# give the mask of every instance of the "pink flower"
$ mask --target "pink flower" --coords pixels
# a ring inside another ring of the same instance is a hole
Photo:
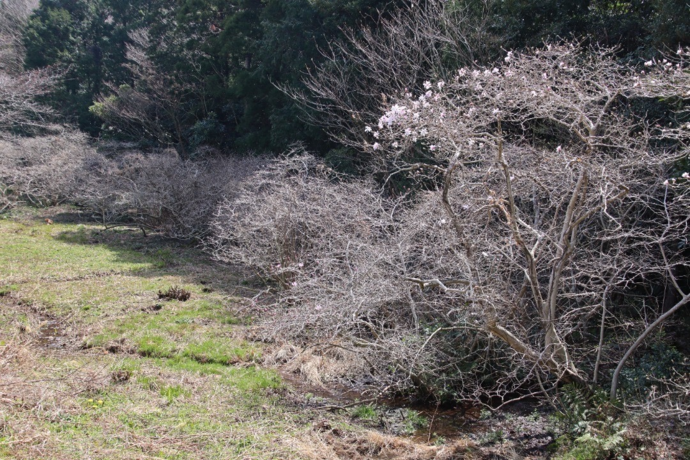
[[[380,144],[377,142],[375,143],[374,143],[372,147],[373,147],[373,150],[378,150],[380,148]]]

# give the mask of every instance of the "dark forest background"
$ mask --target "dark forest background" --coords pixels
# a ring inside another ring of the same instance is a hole
[[[336,147],[321,129],[307,124],[299,106],[277,88],[281,85],[299,89],[306,73],[324,61],[322,53],[336,40],[341,40],[345,31],[379,27],[383,18],[410,2],[396,0],[41,0],[22,37],[26,50],[25,65],[28,70],[50,66],[63,72],[60,83],[45,101],[91,136],[122,141],[135,141],[141,147],[174,146],[184,157],[193,157],[204,148],[211,147],[225,151],[282,151],[290,144],[299,140],[326,158]],[[486,63],[498,58],[503,50],[539,46],[545,41],[572,40],[617,47],[620,59],[636,65],[662,51],[690,44],[690,4],[684,0],[643,0],[621,1],[599,0],[455,0],[456,6],[485,19],[493,42],[479,58]],[[149,106],[141,113],[121,115],[134,96],[148,100]],[[157,126],[156,133],[147,128],[146,117]]]

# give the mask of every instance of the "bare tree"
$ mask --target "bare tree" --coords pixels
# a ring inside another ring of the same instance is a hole
[[[26,0],[11,0],[0,4],[0,134],[12,128],[27,130],[47,127],[52,110],[37,101],[39,97],[45,95],[51,91],[58,80],[59,75],[53,69],[45,69],[27,72],[23,70],[23,60],[24,52],[21,39],[24,26],[29,15],[37,2]]]
[[[31,13],[38,5],[38,0],[5,0],[0,5],[0,72],[16,73],[21,71],[23,66],[24,50],[22,42],[22,32],[27,20]]]
[[[401,8],[389,18],[381,19],[375,30],[345,30],[346,40],[331,44],[329,49],[323,51],[325,62],[311,71],[304,81],[306,92],[288,88],[281,88],[306,108],[305,116],[309,122],[326,129],[337,142],[357,148],[361,144],[364,125],[373,123],[378,119],[381,107],[386,105],[392,95],[420,88],[423,81],[432,78],[445,78],[447,69],[489,59],[499,48],[497,38],[489,32],[491,0],[483,0],[472,6],[439,0],[412,0],[406,8]]]
[[[32,130],[45,128],[49,125],[53,110],[37,100],[47,94],[53,89],[59,78],[59,74],[49,68],[39,70],[10,74],[0,70],[0,133],[12,129]]]
[[[116,129],[135,138],[142,136],[154,140],[162,146],[175,146],[183,157],[187,156],[184,133],[185,125],[185,102],[196,89],[188,83],[180,81],[175,74],[160,71],[149,55],[152,44],[147,30],[140,29],[130,33],[131,42],[127,47],[128,68],[134,77],[134,85],[111,86],[112,95],[102,97],[92,110],[111,125],[111,129]],[[157,47],[162,49],[170,44],[158,43]]]

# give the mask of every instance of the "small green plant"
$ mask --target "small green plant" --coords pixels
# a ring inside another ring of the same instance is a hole
[[[171,357],[175,351],[175,344],[160,336],[152,336],[146,335],[137,342],[137,352],[143,356],[152,357]]]
[[[434,445],[438,446],[442,446],[446,444],[447,442],[447,440],[442,436],[435,436],[434,441]]]
[[[136,380],[141,386],[143,389],[151,391],[156,391],[160,389],[160,385],[158,380],[156,377],[148,376],[138,376]]]
[[[376,409],[373,405],[360,405],[362,406],[357,406],[352,409],[350,413],[352,417],[364,420],[372,421],[377,419],[379,415]]]
[[[589,431],[583,435],[575,439],[573,448],[565,454],[557,458],[560,460],[596,460],[604,458],[610,458],[612,454],[615,454],[621,450],[625,443],[625,439],[623,436],[625,429],[607,435],[602,433],[596,433]]]
[[[0,297],[4,297],[9,295],[14,291],[18,289],[18,285],[8,285],[0,287]]]
[[[491,444],[502,443],[505,438],[503,430],[495,430],[486,433],[485,435],[480,438],[480,444]]]
[[[179,385],[174,385],[170,386],[166,386],[160,389],[160,395],[167,399],[168,403],[172,403],[176,399],[180,397],[189,395],[189,392]]]
[[[405,427],[404,431],[409,434],[412,434],[418,430],[427,426],[428,422],[427,418],[421,414],[421,413],[411,409],[404,409],[403,414],[403,418],[405,423]]]
[[[275,389],[281,387],[282,383],[279,375],[274,371],[265,369],[261,369],[254,366],[246,368],[232,368],[224,378],[223,382],[243,391],[254,391],[266,389]]]

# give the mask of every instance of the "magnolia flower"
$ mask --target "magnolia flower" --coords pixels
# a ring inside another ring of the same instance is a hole
[[[394,142],[392,145],[393,148],[398,148],[399,145],[398,142]]]
[[[423,83],[424,89],[428,90],[430,89],[432,85],[430,81],[426,81]]]
[[[458,70],[458,75],[459,77],[463,77],[467,74],[467,70],[464,68],[462,68]]]
[[[372,130],[371,126],[366,126],[365,128],[365,132],[368,133],[372,132]]]
[[[682,177],[685,179],[690,179],[690,173],[686,172],[682,174]]]
[[[438,89],[440,90],[444,87],[445,83],[444,81],[439,81],[437,84]]]
[[[562,151],[562,146],[560,145],[556,148],[556,152],[559,153],[563,152]]]
[[[650,61],[646,61],[643,66],[650,67],[653,65],[653,61],[651,59]]]
[[[431,151],[435,151],[436,149],[436,145],[431,145],[430,148]]]
[[[511,61],[513,57],[513,53],[512,51],[508,51],[506,57],[504,59],[505,62],[509,62]]]
[[[378,150],[380,148],[380,144],[377,142],[375,143],[374,143],[372,147],[373,147],[373,150]]]

